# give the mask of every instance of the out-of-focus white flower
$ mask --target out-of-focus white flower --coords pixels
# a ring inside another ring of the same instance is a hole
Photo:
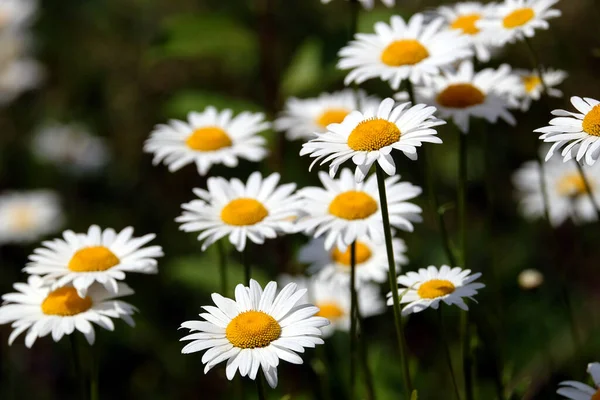
[[[0,105],[4,105],[12,101],[23,92],[34,88],[38,86],[42,79],[42,69],[39,63],[33,59],[25,58],[19,58],[0,65]]]
[[[37,0],[0,0],[0,31],[13,31],[22,29],[27,27],[31,20],[37,10]]]
[[[542,284],[544,280],[544,276],[539,270],[535,269],[525,269],[519,273],[518,278],[518,282],[519,286],[523,289],[528,290],[534,289],[538,287]]]
[[[518,87],[518,92],[514,94],[521,99],[521,109],[524,113],[528,110],[533,100],[539,100],[543,91],[542,81],[539,76],[535,71],[519,69],[513,71],[520,79],[520,84]],[[559,85],[567,78],[568,74],[564,71],[560,70],[546,69],[542,74],[544,82],[548,91],[548,96],[558,98],[563,96],[563,92],[560,90],[555,88],[555,86]]]

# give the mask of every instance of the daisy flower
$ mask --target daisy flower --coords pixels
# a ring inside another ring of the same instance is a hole
[[[23,92],[34,88],[38,86],[42,79],[42,69],[39,63],[33,59],[25,58],[18,58],[7,62],[0,65],[0,105],[5,105],[11,102]]]
[[[364,8],[368,9],[372,9],[374,6],[375,1],[373,0],[359,0],[359,1],[363,6]],[[395,0],[381,0],[382,3],[388,7],[393,7],[395,4]],[[327,4],[331,2],[331,0],[321,0],[322,4]]]
[[[549,209],[550,224],[555,227],[559,226],[570,218],[577,224],[596,221],[597,217],[595,208],[586,189],[585,182],[574,163],[564,163],[555,157],[544,165],[544,176]],[[520,201],[519,210],[524,217],[531,220],[544,218],[544,201],[540,183],[540,168],[537,161],[528,161],[514,175],[513,180],[517,193],[517,197]],[[584,170],[596,201],[600,201],[600,166],[594,166],[590,167],[584,166]]]
[[[167,164],[170,171],[174,172],[191,163],[196,163],[199,175],[206,175],[213,164],[223,164],[229,167],[237,167],[239,158],[257,162],[261,160],[267,155],[265,147],[266,141],[259,133],[269,128],[270,124],[264,120],[264,115],[260,113],[243,112],[235,117],[229,108],[219,112],[213,107],[208,106],[203,112],[189,112],[188,121],[172,120],[167,124],[157,125],[144,146],[144,151],[155,154],[153,160],[154,165],[161,163]]]
[[[264,179],[259,172],[254,172],[250,176],[246,184],[235,178],[230,181],[220,177],[212,177],[208,179],[207,190],[196,188],[193,192],[200,198],[182,205],[184,213],[175,220],[183,225],[179,228],[186,232],[200,232],[198,240],[203,241],[202,251],[221,238],[229,235],[229,241],[235,246],[238,251],[243,251],[246,246],[247,239],[257,244],[263,244],[265,239],[275,238],[279,234],[293,232],[294,228],[293,222],[300,212],[301,205],[299,199],[293,194],[296,184],[286,184],[276,187],[281,176],[275,172]]]
[[[319,97],[307,99],[289,98],[286,103],[285,109],[274,123],[275,130],[285,131],[288,140],[311,139],[315,137],[315,133],[327,133],[327,126],[333,123],[341,123],[350,112],[358,110],[363,112],[370,109],[376,110],[379,105],[379,100],[367,96],[363,90],[356,91],[347,89],[342,91],[331,93],[323,93]]]
[[[341,124],[329,124],[326,134],[318,134],[315,139],[303,144],[300,155],[308,155],[315,159],[311,165],[311,169],[319,160],[321,165],[330,161],[329,172],[334,177],[340,165],[350,159],[356,165],[355,178],[358,182],[363,181],[372,166],[376,161],[388,175],[395,175],[396,167],[391,152],[395,149],[401,151],[409,158],[413,160],[417,159],[416,148],[426,142],[433,143],[442,143],[433,127],[445,124],[445,122],[434,117],[435,107],[429,107],[423,104],[410,107],[410,103],[395,105],[394,99],[388,98],[381,102],[376,112],[369,110],[365,112],[354,111],[347,116]]]
[[[375,34],[356,34],[355,39],[347,46],[340,50],[338,68],[344,70],[351,70],[345,80],[346,86],[355,81],[358,85],[371,78],[379,78],[389,82],[393,89],[397,90],[403,80],[407,79],[416,84],[438,74],[441,67],[445,67],[458,60],[466,58],[472,55],[469,38],[458,31],[443,29],[444,19],[438,18],[428,23],[424,23],[424,16],[420,14],[414,14],[407,23],[399,16],[393,16],[389,25],[383,22],[375,23]]]
[[[437,108],[439,117],[447,120],[452,119],[458,128],[464,133],[469,133],[469,121],[471,117],[483,118],[492,123],[496,123],[499,118],[512,125],[516,125],[516,120],[508,110],[509,106],[515,107],[519,104],[507,93],[514,90],[519,84],[518,78],[512,74],[509,66],[504,64],[497,70],[490,68],[475,72],[472,61],[463,61],[456,71],[446,70],[438,76],[433,78],[430,85],[417,87],[415,93],[417,101],[429,104]]]
[[[477,22],[477,27],[489,31],[495,45],[502,46],[508,43],[512,43],[525,37],[533,37],[536,29],[549,29],[548,19],[561,16],[560,10],[550,8],[559,2],[559,0],[506,0],[495,6],[495,18],[483,19]]]
[[[202,306],[206,313],[200,314],[204,321],[186,321],[180,326],[194,332],[182,338],[182,341],[191,340],[182,350],[183,355],[208,349],[201,359],[206,364],[204,372],[206,373],[217,364],[227,360],[226,376],[231,381],[239,368],[240,376],[247,376],[252,380],[256,379],[260,367],[272,389],[278,385],[277,369],[280,359],[295,364],[302,364],[304,360],[296,353],[303,353],[305,348],[313,348],[318,344],[323,344],[321,328],[329,324],[327,319],[315,316],[320,309],[309,304],[297,304],[306,293],[305,289],[298,290],[296,284],[290,282],[276,297],[277,283],[269,282],[264,289],[254,280],[250,280],[249,288],[241,284],[235,287],[235,301],[213,292],[212,299],[216,306]]]
[[[600,398],[600,363],[596,362],[588,364],[587,372],[591,375],[595,388],[583,383],[575,381],[564,381],[559,384],[560,386],[556,393],[567,399],[574,400],[595,400]]]
[[[397,295],[401,297],[400,303],[409,303],[402,310],[403,315],[419,312],[429,307],[437,309],[441,300],[448,305],[455,304],[463,310],[469,310],[464,300],[465,297],[474,301],[473,297],[477,294],[479,289],[485,288],[484,284],[474,281],[480,277],[481,273],[470,274],[471,270],[463,270],[458,267],[451,268],[445,264],[439,270],[434,266],[430,266],[426,269],[422,268],[415,272],[410,272],[397,278],[399,284],[404,286],[398,289]],[[393,301],[391,291],[388,295],[388,305],[393,305]]]
[[[533,100],[538,101],[541,97],[543,90],[542,82],[538,74],[534,71],[518,69],[513,72],[519,77],[521,82],[517,96],[522,99],[520,108],[524,112],[528,111]],[[548,91],[548,96],[559,98],[563,96],[563,92],[555,88],[555,86],[559,85],[567,78],[568,74],[564,71],[560,70],[546,69],[542,74],[544,81]]]
[[[0,30],[8,30],[12,31],[20,29],[27,26],[37,9],[37,1],[33,0],[0,0]]]
[[[161,246],[154,246],[142,247],[156,237],[153,233],[137,238],[133,238],[133,228],[128,227],[117,233],[114,229],[110,228],[103,230],[97,225],[92,225],[86,234],[78,233],[68,230],[63,233],[63,238],[43,242],[43,247],[34,250],[34,254],[29,257],[30,263],[22,270],[29,274],[42,275],[46,281],[53,281],[53,288],[72,284],[78,292],[81,297],[85,297],[89,287],[96,281],[101,284],[108,290],[118,294],[118,287],[117,280],[124,280],[127,272],[135,272],[149,274],[157,274],[157,262],[155,258],[163,256],[163,252]]]
[[[325,240],[321,238],[313,239],[306,245],[299,250],[298,261],[309,265],[308,274],[315,274],[324,281],[334,280],[346,285],[350,283],[351,248],[347,247],[344,252],[335,247],[331,250],[325,249]],[[385,243],[377,243],[365,237],[357,239],[356,246],[356,272],[357,288],[364,283],[372,281],[380,283],[385,282],[388,277],[388,262]],[[407,249],[403,240],[394,238],[393,242],[394,258],[396,265],[396,272],[400,272],[400,266],[409,264],[405,253]]]
[[[384,238],[383,224],[378,193],[377,179],[375,175],[371,175],[366,181],[358,183],[353,179],[351,169],[342,169],[339,179],[333,179],[323,172],[319,172],[319,177],[324,187],[307,187],[298,191],[298,195],[303,199],[303,209],[308,213],[297,221],[297,230],[318,237],[325,235],[324,249],[330,250],[335,244],[341,253],[355,240],[367,240],[377,243],[382,243]],[[421,188],[406,182],[400,182],[400,176],[396,175],[385,180],[387,195],[389,217],[392,227],[408,231],[413,231],[413,222],[421,222],[421,215],[422,209],[416,205],[407,201],[416,197],[422,193]]]
[[[581,98],[575,96],[571,98],[571,102],[578,112],[571,112],[564,110],[555,110],[551,112],[558,118],[551,119],[550,126],[537,129],[533,132],[543,133],[540,137],[544,142],[553,143],[546,156],[546,162],[550,159],[556,150],[563,148],[561,154],[565,162],[570,160],[575,157],[578,162],[585,157],[585,162],[589,165],[593,165],[598,159],[600,144],[600,101],[590,98]]]
[[[53,233],[59,228],[63,221],[63,216],[58,197],[54,192],[49,191],[39,190],[40,191],[20,192],[10,192],[0,195],[0,239],[0,244],[11,243],[28,243],[36,241],[41,237],[48,234]]]
[[[112,319],[122,319],[131,326],[135,326],[131,316],[137,310],[132,305],[115,299],[133,294],[133,290],[123,283],[118,283],[118,290],[114,292],[107,291],[103,286],[96,284],[89,288],[86,296],[80,297],[76,289],[70,286],[65,286],[54,290],[41,278],[35,275],[29,277],[28,282],[13,284],[17,292],[3,295],[4,304],[0,308],[0,324],[11,323],[13,330],[9,337],[9,346],[21,334],[26,331],[25,344],[28,348],[32,347],[37,338],[43,337],[51,333],[53,339],[56,343],[65,335],[70,335],[76,330],[81,332],[85,337],[90,345],[95,342],[95,333],[92,323],[111,331],[115,329]]]

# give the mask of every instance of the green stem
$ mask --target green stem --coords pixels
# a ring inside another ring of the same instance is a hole
[[[574,164],[575,163],[584,183],[585,188],[588,195],[595,209],[596,213],[597,219],[600,220],[600,209],[593,195],[592,188],[590,184],[586,174],[583,169],[583,168],[579,162],[575,159],[573,159]]]
[[[257,389],[258,399],[261,400],[266,400],[265,390],[263,380],[262,374],[259,373],[256,378]]]
[[[409,80],[411,79],[406,79],[405,82],[406,89],[409,97],[409,100],[413,106],[416,104],[415,96],[414,92],[414,88],[413,83]]]
[[[87,393],[84,373],[83,372],[80,355],[79,346],[77,342],[76,335],[74,331],[69,337],[71,346],[73,360],[76,378],[79,382],[80,389],[81,395],[81,400],[85,400],[87,397]]]
[[[389,283],[393,301],[393,309],[395,325],[400,354],[402,361],[402,367],[407,399],[409,399],[413,390],[408,361],[408,353],[402,325],[400,301],[399,302],[398,292],[396,268],[393,249],[391,229],[389,218],[386,189],[385,184],[385,174],[379,164],[376,164],[376,172],[383,224],[388,262],[388,273]]]
[[[325,349],[328,344],[329,343],[325,343],[324,345],[316,347],[316,353],[317,357],[313,362],[313,369],[319,377],[321,394],[321,398],[324,400],[332,400],[331,388],[329,383],[331,379],[329,362]]]
[[[362,317],[360,311],[360,305],[358,302],[358,296],[357,298],[356,319],[357,319],[359,328],[358,330],[360,358],[362,363],[365,376],[365,380],[367,391],[367,400],[375,400],[376,398],[373,377],[369,367],[368,358],[368,346],[364,332],[364,325]]]
[[[473,377],[472,372],[473,360],[471,352],[471,345],[470,324],[468,312],[464,311],[461,316],[461,327],[463,340],[462,345],[463,367],[463,371],[465,383],[465,396],[467,400],[473,400],[474,397],[473,392]]]
[[[98,371],[99,367],[97,355],[94,347],[90,347],[90,389],[90,400],[98,400],[99,398]]]
[[[218,240],[217,245],[219,261],[219,267],[221,282],[221,293],[223,296],[227,296],[228,290],[227,262],[226,253],[224,244],[222,240]]]
[[[357,342],[357,307],[356,284],[356,241],[353,241],[350,247],[350,262],[351,260],[350,287],[351,306],[350,315],[350,357],[351,355],[350,364],[350,399],[355,399],[356,391],[356,376]]]
[[[461,399],[456,377],[453,366],[452,367],[452,362],[448,340],[446,334],[445,327],[443,321],[442,309],[441,304],[438,310],[438,314],[441,336],[444,348],[447,363],[451,376],[454,388],[456,399],[459,400]]]
[[[464,270],[467,266],[467,259],[466,255],[467,251],[466,246],[467,246],[466,239],[466,201],[468,180],[467,171],[468,156],[467,135],[460,132],[458,132],[459,136],[459,161],[458,198],[459,234],[460,240],[461,266]]]
[[[248,246],[247,244],[242,252],[242,259],[244,270],[244,278],[247,286],[249,286],[251,277],[251,268],[248,251]]]
[[[350,21],[349,34],[350,40],[354,40],[354,36],[357,32],[358,28],[358,20],[360,9],[360,5],[358,0],[350,0]]]

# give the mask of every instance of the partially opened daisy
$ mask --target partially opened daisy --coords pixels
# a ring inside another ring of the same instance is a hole
[[[438,18],[430,22],[426,23],[422,14],[414,14],[407,23],[399,16],[393,16],[389,25],[383,22],[375,23],[375,34],[356,34],[355,39],[347,46],[340,50],[338,68],[344,70],[350,70],[345,80],[346,85],[355,82],[359,84],[371,78],[379,78],[389,82],[393,89],[397,90],[403,80],[409,79],[414,83],[419,83],[439,73],[439,69],[472,55],[469,38],[458,31],[443,29],[445,22],[443,18]]]
[[[417,101],[427,103],[437,108],[439,117],[452,120],[464,134],[469,132],[469,122],[471,117],[482,118],[491,123],[496,123],[499,118],[512,125],[516,125],[516,120],[507,109],[511,107],[517,107],[518,103],[509,93],[514,93],[519,84],[518,78],[512,74],[509,66],[505,64],[497,70],[490,68],[475,72],[472,61],[463,61],[456,71],[444,69],[443,73],[433,78],[430,85],[416,87],[416,95]]]
[[[6,192],[0,196],[0,244],[11,243],[27,243],[36,241],[41,237],[50,233],[54,233],[59,228],[63,221],[63,217],[58,196],[54,192],[41,190],[36,191],[24,192]]]
[[[402,310],[403,315],[419,312],[430,307],[437,309],[441,300],[448,305],[455,304],[463,310],[469,310],[464,298],[473,299],[479,289],[484,288],[484,284],[474,281],[480,277],[481,273],[471,274],[471,270],[463,270],[458,267],[451,268],[444,264],[439,270],[434,266],[419,269],[418,272],[408,272],[398,278],[398,282],[401,286],[396,294],[401,297],[401,304],[409,303]],[[393,305],[393,300],[389,292],[387,305]]]
[[[521,110],[525,112],[528,110],[532,102],[540,99],[543,92],[543,87],[542,82],[538,74],[534,71],[518,69],[513,72],[520,78],[521,82],[517,96],[521,98]],[[548,96],[558,98],[563,96],[563,92],[560,90],[555,88],[555,86],[559,85],[567,78],[568,74],[564,71],[560,70],[546,69],[542,74],[547,90]]]
[[[331,177],[335,175],[340,165],[351,159],[356,166],[355,178],[359,183],[366,177],[372,165],[377,162],[388,175],[395,175],[396,167],[391,153],[393,149],[401,151],[409,158],[413,160],[417,160],[417,148],[424,143],[442,143],[434,127],[445,124],[445,122],[434,117],[435,107],[429,107],[423,104],[410,107],[410,103],[396,105],[393,99],[388,98],[382,101],[376,112],[369,110],[365,112],[355,111],[350,114],[339,124],[330,124],[325,134],[318,134],[316,138],[304,144],[299,155],[308,155],[315,159],[311,165],[311,169],[316,163],[330,163],[329,170]]]
[[[551,113],[557,117],[550,121],[550,125],[542,128],[536,129],[535,132],[543,133],[540,137],[544,142],[553,143],[546,156],[546,161],[550,159],[555,151],[562,149],[561,154],[565,162],[574,158],[579,162],[585,157],[585,161],[588,165],[592,165],[598,160],[600,145],[600,101],[590,98],[582,98],[573,96],[571,102],[578,112],[571,112],[564,110],[555,110]]]
[[[322,237],[312,240],[299,251],[298,262],[309,264],[308,273],[313,274],[326,281],[333,280],[348,285],[350,280],[351,250],[349,246],[343,252],[336,247],[330,250],[325,249],[325,241]],[[356,239],[356,278],[358,287],[367,282],[376,282],[381,283],[386,281],[388,277],[388,262],[385,243],[377,243],[365,237]],[[394,259],[396,264],[396,271],[399,272],[400,266],[409,264],[405,253],[407,249],[404,240],[393,238]]]
[[[342,169],[339,179],[333,179],[324,172],[319,172],[319,177],[324,187],[307,187],[298,191],[298,195],[303,199],[303,209],[306,214],[297,221],[297,230],[316,237],[325,236],[324,246],[328,250],[335,246],[343,253],[354,240],[367,240],[377,243],[383,242],[384,236],[376,176],[372,174],[366,181],[358,183],[354,180],[350,169]],[[408,231],[413,231],[413,222],[421,222],[421,207],[407,201],[421,195],[422,189],[407,182],[400,182],[400,176],[396,175],[385,180],[387,195],[389,217],[392,227]]]
[[[263,290],[255,280],[251,280],[249,288],[241,284],[235,287],[235,301],[213,292],[212,299],[216,306],[204,306],[205,313],[200,314],[202,321],[186,321],[180,326],[194,332],[180,339],[184,341],[192,341],[181,350],[184,355],[208,349],[202,357],[202,362],[206,364],[204,371],[206,373],[217,364],[227,360],[226,373],[227,379],[232,380],[238,369],[241,376],[247,376],[252,380],[256,379],[259,368],[262,370],[270,386],[275,389],[278,381],[277,370],[280,359],[295,364],[302,364],[304,360],[296,353],[303,353],[305,348],[313,348],[318,344],[323,344],[321,328],[329,324],[328,320],[314,315],[319,312],[319,308],[309,304],[299,304],[307,289],[297,289],[297,285],[293,283],[287,285],[277,294],[277,283],[269,282]]]
[[[2,295],[4,302],[0,309],[0,324],[11,323],[13,330],[8,341],[11,345],[19,335],[26,332],[25,345],[30,349],[36,340],[51,333],[54,341],[58,341],[65,335],[71,335],[76,330],[83,333],[90,345],[95,342],[95,332],[92,323],[111,331],[115,329],[112,319],[121,319],[131,326],[135,324],[131,316],[137,310],[131,304],[115,299],[133,294],[133,290],[123,283],[119,283],[117,292],[108,291],[102,285],[94,284],[88,290],[86,296],[80,297],[76,289],[69,285],[53,290],[42,278],[35,276],[30,276],[27,283],[18,283],[13,286],[18,292]]]
[[[359,0],[360,3],[367,9],[372,9],[374,6],[375,0]],[[382,3],[388,7],[393,7],[395,4],[395,0],[381,0]],[[331,0],[321,0],[322,4],[327,4],[331,2]]]
[[[258,134],[270,127],[262,113],[243,112],[233,117],[233,110],[227,109],[220,112],[209,106],[202,112],[189,112],[187,122],[172,119],[168,124],[157,125],[144,146],[144,151],[154,154],[153,162],[155,165],[161,162],[168,166],[170,171],[174,172],[189,164],[194,163],[200,175],[206,175],[213,164],[223,164],[228,167],[237,167],[239,158],[257,162],[263,159],[267,154],[265,147],[266,139]]]
[[[586,189],[585,182],[578,169],[573,163],[565,163],[555,156],[545,164],[543,169],[544,175],[550,223],[555,227],[560,225],[569,219],[578,224],[595,221],[598,217],[595,208]],[[517,191],[516,195],[519,200],[519,210],[524,217],[531,220],[545,218],[545,204],[540,183],[540,167],[538,161],[528,161],[514,175],[513,180]],[[600,165],[584,166],[584,172],[592,190],[592,194],[596,201],[600,201]]]
[[[115,293],[119,292],[117,280],[124,280],[127,272],[151,274],[157,273],[157,257],[164,256],[161,246],[142,247],[155,238],[155,234],[148,234],[141,237],[133,237],[133,228],[128,227],[117,233],[114,229],[110,228],[103,230],[97,225],[92,225],[86,234],[78,233],[68,230],[63,233],[63,238],[43,242],[43,247],[34,250],[34,254],[29,257],[30,261],[23,270],[29,274],[42,275],[46,281],[53,283],[53,288],[60,287],[71,283],[81,296],[85,296],[89,287],[95,282],[102,284],[106,289]]]
[[[329,124],[342,122],[347,115],[356,110],[364,112],[370,109],[376,110],[379,105],[379,99],[368,97],[364,91],[347,89],[342,91],[331,93],[323,93],[319,97],[306,99],[291,98],[287,100],[284,110],[274,124],[275,129],[286,132],[286,136],[288,140],[311,139],[315,137],[315,133],[325,133]]]
[[[533,37],[536,29],[549,29],[549,24],[547,20],[561,15],[560,10],[550,8],[559,2],[559,0],[505,0],[495,7],[495,18],[478,21],[477,26],[482,29],[489,30],[496,45],[501,46],[508,42],[512,43],[525,37]]]
[[[181,224],[180,229],[186,232],[200,232],[197,240],[204,241],[201,247],[203,251],[216,241],[226,236],[238,251],[243,251],[246,246],[247,239],[258,244],[263,244],[265,239],[271,239],[281,234],[293,232],[294,228],[293,222],[300,212],[301,204],[297,196],[293,194],[296,187],[293,183],[277,186],[280,178],[280,174],[274,173],[263,179],[262,175],[258,172],[254,172],[250,176],[246,184],[236,178],[229,181],[219,177],[208,178],[207,189],[194,189],[194,193],[200,198],[182,205],[184,213],[175,220]]]
[[[595,400],[600,399],[600,363],[596,362],[588,364],[587,372],[591,375],[595,387],[592,387],[586,384],[576,381],[564,381],[559,384],[560,386],[556,393],[567,399],[574,400]]]

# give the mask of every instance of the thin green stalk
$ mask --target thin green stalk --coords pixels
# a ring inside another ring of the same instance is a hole
[[[385,184],[385,174],[381,167],[377,163],[376,168],[376,172],[383,224],[388,262],[388,273],[389,283],[393,301],[393,312],[400,354],[402,361],[402,367],[407,399],[409,399],[413,390],[408,361],[408,351],[402,327],[401,311],[400,304],[397,292],[398,292],[396,268],[393,250],[391,228],[389,218],[386,189]]]
[[[405,82],[406,89],[409,97],[409,101],[412,103],[413,107],[416,103],[414,91],[414,86],[410,79],[406,79]]]
[[[73,334],[69,335],[75,372],[76,378],[79,382],[80,389],[81,395],[81,399],[84,400],[87,398],[87,393],[85,379],[81,363],[79,347],[78,342],[76,338],[75,331]]]
[[[579,162],[575,159],[573,159],[574,164],[575,163],[584,183],[585,188],[588,195],[595,209],[596,213],[597,219],[600,220],[600,208],[598,204],[593,195],[592,188],[590,184],[586,174],[583,169],[583,168]]]
[[[98,372],[99,364],[98,358],[94,347],[90,347],[89,351],[90,357],[90,400],[99,400]]]
[[[259,373],[256,378],[257,388],[258,399],[261,400],[266,400],[265,390],[263,380],[262,374]]]
[[[251,268],[248,251],[248,246],[247,244],[242,252],[242,259],[244,270],[244,276],[246,284],[247,285],[249,286],[251,277]]]
[[[358,322],[359,340],[359,350],[360,354],[361,362],[363,366],[363,370],[365,375],[365,380],[367,391],[367,400],[375,400],[376,398],[375,390],[372,373],[369,367],[368,358],[368,345],[364,331],[364,325],[362,317],[360,311],[360,305],[357,298],[356,318]]]
[[[471,344],[470,323],[469,312],[463,311],[461,316],[462,344],[463,370],[465,385],[465,398],[468,400],[473,400],[474,396],[473,391],[473,376],[472,372],[473,364],[473,359],[471,351]]]
[[[350,259],[351,263],[350,268],[350,295],[351,299],[350,322],[350,399],[353,400],[356,396],[356,375],[357,353],[357,307],[356,284],[356,241],[353,241],[350,247]]]
[[[358,0],[351,0],[350,3],[350,27],[349,32],[350,40],[354,40],[354,36],[357,32],[358,28],[358,20],[360,9],[360,5]]]
[[[329,373],[330,368],[329,363],[325,349],[326,343],[324,345],[316,347],[316,353],[317,357],[313,362],[313,369],[315,373],[319,376],[321,395],[323,400],[330,400],[333,398],[331,392],[330,383],[331,377]]]
[[[227,259],[224,244],[222,240],[218,240],[217,245],[219,261],[219,267],[221,283],[221,293],[223,296],[227,296],[228,290],[227,262]]]
[[[458,385],[453,366],[452,367],[452,362],[448,340],[446,335],[445,326],[443,322],[442,308],[441,305],[438,309],[438,314],[441,336],[445,353],[447,363],[451,376],[455,393],[456,399],[459,400],[461,399]]]

